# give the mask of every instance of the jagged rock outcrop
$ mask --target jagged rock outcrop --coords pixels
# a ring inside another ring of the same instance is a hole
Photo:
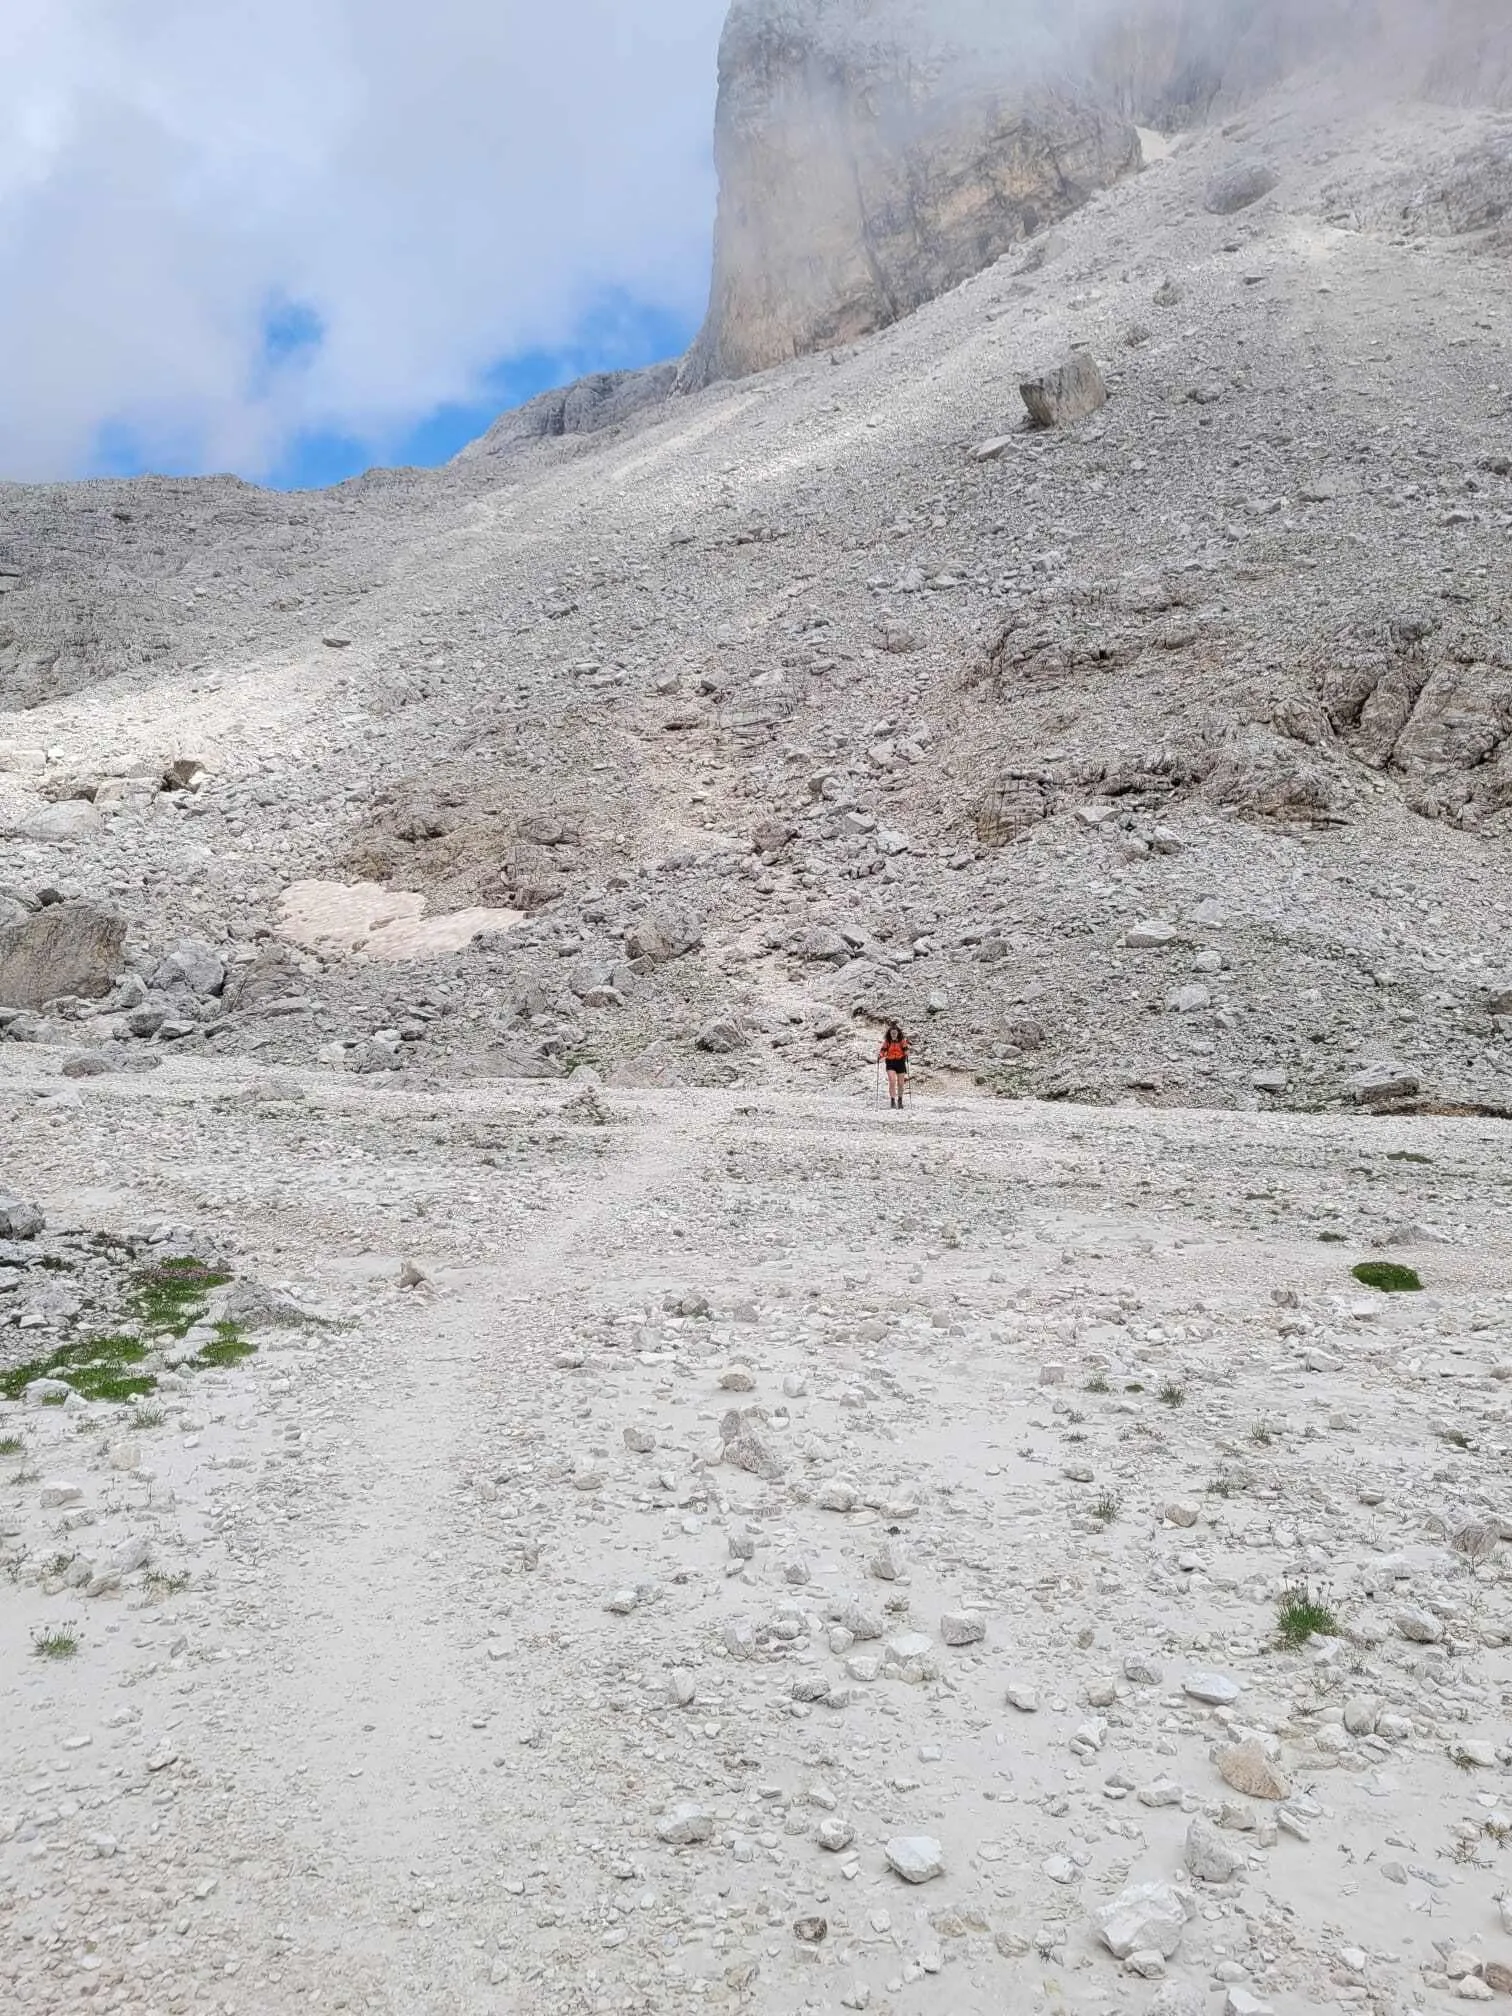
[[[622,423],[669,397],[675,389],[679,369],[675,361],[635,370],[590,374],[564,387],[546,392],[504,415],[455,459],[462,462],[498,456],[531,441],[594,433]]]
[[[715,145],[721,188],[709,317],[683,369],[685,387],[745,374],[885,326],[981,270],[1020,240],[1059,218],[1139,164],[1139,144],[1131,124],[1087,91],[1053,81],[1038,63],[1016,72],[1008,49],[985,54],[943,42],[923,5],[857,6],[854,0],[735,0],[722,41]]]

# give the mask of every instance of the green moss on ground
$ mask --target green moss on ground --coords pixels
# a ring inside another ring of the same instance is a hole
[[[1354,1279],[1367,1287],[1386,1293],[1420,1292],[1424,1286],[1415,1270],[1393,1262],[1372,1261],[1359,1264],[1351,1270]]]

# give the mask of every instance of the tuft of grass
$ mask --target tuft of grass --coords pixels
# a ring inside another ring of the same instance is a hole
[[[1219,1472],[1211,1479],[1206,1487],[1207,1493],[1227,1499],[1233,1496],[1236,1488],[1236,1480],[1231,1472],[1225,1470]]]
[[[1269,1422],[1262,1420],[1254,1422],[1249,1431],[1249,1440],[1257,1446],[1270,1447],[1275,1442],[1275,1431]]]
[[[1473,1446],[1472,1438],[1464,1429],[1451,1426],[1438,1431],[1439,1439],[1450,1446],[1465,1451],[1471,1450]]]
[[[144,1588],[156,1598],[165,1599],[181,1593],[189,1587],[191,1579],[189,1571],[169,1572],[153,1569],[144,1575]]]
[[[1092,1508],[1093,1516],[1106,1526],[1115,1522],[1121,1510],[1121,1500],[1110,1490],[1105,1490],[1099,1495]]]
[[[1158,1390],[1158,1397],[1162,1403],[1173,1408],[1185,1405],[1186,1393],[1184,1385],[1172,1379],[1167,1379]]]
[[[1312,1635],[1337,1636],[1339,1632],[1338,1619],[1325,1600],[1326,1591],[1321,1590],[1315,1595],[1307,1581],[1285,1584],[1277,1602],[1277,1621],[1281,1644],[1290,1649],[1300,1648]]]
[[[1353,1278],[1364,1286],[1387,1294],[1420,1292],[1424,1286],[1415,1270],[1393,1262],[1379,1261],[1368,1261],[1355,1266],[1351,1271]]]
[[[25,1444],[21,1435],[9,1434],[0,1438],[0,1456],[11,1456],[24,1454]]]
[[[32,1638],[34,1655],[44,1658],[58,1660],[69,1658],[75,1655],[79,1647],[79,1637],[73,1626],[55,1626],[34,1631]]]
[[[1347,1243],[1345,1235],[1328,1230],[1319,1233],[1318,1238],[1320,1243],[1340,1244]]]
[[[42,1575],[45,1580],[57,1580],[67,1573],[76,1558],[73,1554],[59,1552],[42,1564]]]
[[[1131,1381],[1126,1383],[1124,1390],[1129,1393],[1142,1393],[1145,1389],[1143,1383],[1139,1381]]]
[[[1087,1381],[1085,1389],[1088,1393],[1097,1394],[1107,1394],[1110,1390],[1110,1384],[1105,1374],[1099,1371],[1094,1373]]]
[[[137,1272],[130,1312],[148,1333],[183,1337],[201,1315],[210,1291],[227,1284],[232,1277],[229,1272],[191,1257],[170,1258]]]
[[[145,1431],[161,1427],[167,1419],[165,1411],[159,1407],[150,1407],[138,1406],[134,1410],[130,1420],[130,1426],[137,1431]]]
[[[205,1345],[191,1362],[191,1369],[211,1369],[232,1366],[255,1354],[257,1347],[249,1341],[239,1326],[234,1321],[224,1320],[214,1326],[214,1339]]]

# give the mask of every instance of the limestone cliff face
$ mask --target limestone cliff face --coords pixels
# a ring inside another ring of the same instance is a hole
[[[1312,65],[1331,62],[1362,89],[1498,100],[1512,84],[1510,0],[733,0],[721,47],[715,147],[721,189],[709,315],[679,378],[683,389],[747,374],[885,326],[984,268],[1022,238],[1073,210],[1139,163],[1135,122],[1172,128],[1203,123]]]
[[[1072,210],[1139,163],[1138,141],[1129,121],[1090,91],[1055,82],[1038,59],[1017,67],[1004,53],[953,46],[931,30],[928,8],[899,0],[735,0],[722,43],[715,147],[721,191],[709,316],[684,368],[684,385],[743,375],[884,326],[979,271],[1021,239]]]

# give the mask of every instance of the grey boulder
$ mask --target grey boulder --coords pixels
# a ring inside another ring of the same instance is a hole
[[[11,1193],[0,1191],[0,1239],[23,1241],[33,1239],[45,1228],[45,1215],[37,1205],[25,1201]]]
[[[67,997],[97,1000],[108,994],[122,968],[126,926],[121,916],[88,903],[55,903],[0,929],[0,1006],[17,1009],[40,1009],[51,1001]]]
[[[1100,371],[1094,359],[1086,352],[1077,352],[1061,365],[1041,378],[1022,383],[1020,391],[1031,419],[1038,427],[1049,428],[1071,424],[1090,415],[1107,403],[1108,393]]]
[[[226,966],[213,948],[199,941],[183,940],[172,947],[151,975],[151,986],[163,990],[185,990],[200,998],[208,998],[220,994],[226,982]]]
[[[716,1018],[703,1025],[695,1039],[697,1048],[713,1055],[730,1055],[745,1047],[746,1039],[738,1023],[730,1018]]]
[[[1251,207],[1275,188],[1279,178],[1269,165],[1260,161],[1246,161],[1235,165],[1216,176],[1208,186],[1205,199],[1205,208],[1214,215],[1230,215]]]
[[[697,949],[703,942],[702,927],[689,911],[669,906],[649,911],[626,931],[625,943],[627,955],[631,960],[644,959],[654,964],[663,964]]]

